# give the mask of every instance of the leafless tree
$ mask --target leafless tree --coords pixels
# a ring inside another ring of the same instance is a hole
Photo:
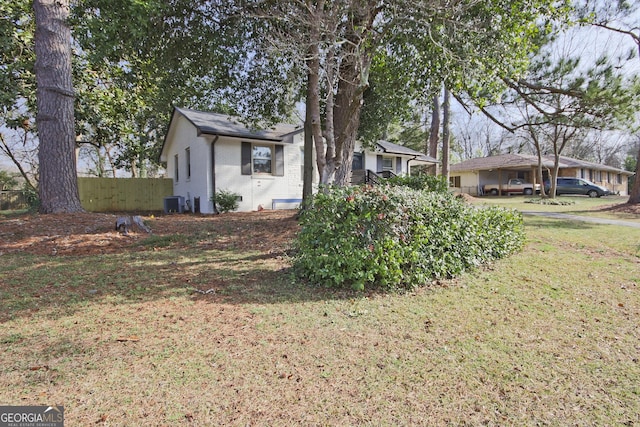
[[[14,130],[5,134],[0,133],[0,151],[18,170],[25,183],[26,187],[37,192],[38,184],[38,148],[36,138],[33,132],[31,132],[28,121],[25,121],[22,128]]]

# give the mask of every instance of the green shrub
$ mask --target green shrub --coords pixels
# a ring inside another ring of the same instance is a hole
[[[40,201],[38,192],[34,189],[30,187],[25,186],[23,191],[24,191],[29,211],[34,212],[38,212],[40,207]]]
[[[405,186],[417,190],[421,190],[439,192],[443,193],[448,191],[449,189],[447,180],[441,176],[437,176],[424,174],[416,174],[418,175],[409,176],[405,175],[392,177],[386,180],[385,182],[393,186]]]
[[[214,202],[221,213],[224,213],[236,210],[239,205],[239,197],[241,196],[236,193],[230,191],[224,190],[218,190],[216,194]]]
[[[301,230],[296,241],[295,268],[298,274],[312,282],[337,287],[350,287],[359,290],[372,286],[390,289],[404,288],[409,289],[426,284],[434,278],[442,278],[455,276],[466,270],[521,249],[524,239],[522,216],[515,211],[494,207],[480,209],[466,204],[448,193],[423,192],[404,187],[383,186],[363,187],[329,188],[315,195],[309,207],[300,214]]]

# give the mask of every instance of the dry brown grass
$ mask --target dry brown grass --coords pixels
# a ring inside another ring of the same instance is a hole
[[[155,234],[122,236],[111,230],[115,216],[82,215],[63,225],[62,218],[33,216],[0,219],[0,272],[2,372],[0,376],[0,405],[64,404],[68,425],[511,425],[636,425],[640,417],[640,230],[535,218],[527,218],[528,244],[523,252],[486,269],[411,294],[395,295],[340,293],[296,283],[290,272],[287,251],[297,227],[293,212],[264,212],[213,217],[171,216],[146,219]]]

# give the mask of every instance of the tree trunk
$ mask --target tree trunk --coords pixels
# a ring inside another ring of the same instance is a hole
[[[553,168],[551,172],[550,183],[550,188],[548,196],[551,198],[556,198],[557,179],[559,171],[559,158],[560,156],[557,149],[557,144],[554,143],[554,163]]]
[[[449,181],[449,159],[450,137],[449,122],[450,124],[450,95],[449,91],[446,87],[444,92],[443,111],[443,138],[442,161],[442,170],[441,174],[445,179],[448,184]]]
[[[530,135],[534,145],[537,157],[537,166],[536,168],[537,180],[541,187],[540,192],[540,197],[546,197],[546,194],[543,177],[543,167],[542,152],[539,138],[533,126],[530,124],[526,127]]]
[[[357,70],[354,66],[341,70],[341,76],[346,76],[346,78],[341,79],[338,88],[338,93],[336,97],[334,116],[334,125],[336,146],[336,150],[341,150],[336,155],[336,170],[334,183],[339,186],[349,185],[351,177],[353,156],[361,112],[363,90],[351,80],[356,75]],[[356,82],[361,83],[356,76]]]
[[[438,148],[440,125],[440,108],[439,95],[435,95],[433,99],[433,108],[431,120],[430,130],[428,142],[428,151],[425,152],[430,156],[437,159],[438,152]]]
[[[306,106],[304,128],[304,148],[303,171],[303,209],[305,209],[311,200],[313,193],[313,147],[314,149],[313,140],[312,128],[311,101],[310,92],[307,90],[306,99]],[[310,72],[308,75],[308,86],[311,79]]]
[[[36,56],[35,69],[37,88],[37,114],[36,121],[39,139],[39,181],[40,209],[41,213],[66,213],[83,211],[80,201],[78,190],[75,150],[74,111],[74,97],[71,67],[71,33],[67,22],[69,15],[69,0],[33,0],[36,24],[35,37],[35,50]]]
[[[637,158],[635,174],[635,179],[633,187],[631,190],[630,196],[628,202],[630,204],[640,204],[640,149],[639,149]]]
[[[320,184],[325,184],[327,163],[326,165],[326,157],[325,144],[322,132],[322,122],[320,104],[320,82],[319,78],[320,68],[320,53],[319,44],[320,32],[317,26],[311,26],[308,56],[306,60],[308,82],[307,82],[306,105],[306,121],[305,128],[308,127],[311,131],[314,146],[316,155],[316,164],[320,178]],[[318,22],[321,20],[319,16],[312,16]]]
[[[345,51],[339,66],[339,79],[332,117],[336,151],[336,169],[334,183],[339,186],[350,185],[352,162],[363,103],[363,94],[369,84],[368,79],[371,63],[370,53],[366,49],[362,49],[362,33],[369,31],[375,18],[374,8],[370,5],[354,2],[357,6],[351,8],[352,18],[349,22],[349,27],[346,38],[351,43],[346,43],[344,47]]]
[[[539,148],[537,148],[537,157],[538,163],[536,167],[537,183],[540,184],[540,196],[542,197],[546,197],[546,193],[543,176],[543,165],[542,156]],[[536,184],[536,182],[533,183]]]
[[[0,151],[6,155],[11,160],[18,170],[20,174],[25,181],[26,186],[33,191],[37,192],[37,174],[34,178],[33,182],[26,170],[23,166],[21,162],[16,156],[11,146],[8,145],[4,138],[2,134],[0,134]],[[25,140],[24,144],[26,144],[27,132],[25,129]]]

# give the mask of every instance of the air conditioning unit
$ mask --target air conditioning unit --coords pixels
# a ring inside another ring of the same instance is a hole
[[[170,196],[164,198],[164,213],[184,213],[185,202],[185,198],[182,196]]]

